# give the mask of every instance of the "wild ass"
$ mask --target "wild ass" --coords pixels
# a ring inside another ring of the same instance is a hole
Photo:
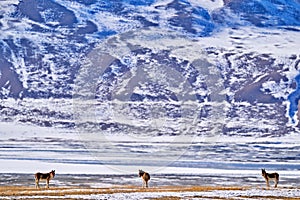
[[[142,171],[144,170],[139,170],[139,178],[140,176],[143,180],[143,181],[142,187],[144,188],[144,187],[148,188],[148,181],[150,180],[150,176],[149,173]]]
[[[266,182],[267,187],[270,187],[269,180],[273,180],[275,183],[274,187],[276,188],[278,184],[279,180],[279,174],[275,172],[276,173],[268,173],[264,170],[266,169],[262,169],[262,175],[264,178]]]
[[[50,171],[52,172],[47,173],[43,173],[37,172],[35,175],[35,186],[36,188],[40,188],[39,183],[40,180],[46,180],[46,188],[49,188],[49,181],[54,178],[55,174],[55,170]]]

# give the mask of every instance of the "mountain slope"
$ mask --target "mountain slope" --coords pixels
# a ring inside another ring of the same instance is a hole
[[[85,63],[91,54],[100,48],[106,48],[107,59],[98,65],[106,68],[94,75],[88,74],[94,82],[89,82],[94,90],[87,88],[101,104],[120,99],[137,103],[148,103],[167,102],[171,108],[164,117],[172,118],[187,116],[178,114],[178,103],[184,104],[190,100],[197,105],[195,113],[197,120],[196,128],[192,130],[193,134],[209,133],[212,129],[210,123],[221,118],[221,124],[226,124],[221,131],[225,134],[281,135],[293,131],[297,131],[298,121],[297,116],[299,95],[297,91],[299,60],[299,46],[298,42],[300,27],[299,2],[291,0],[211,1],[204,2],[180,0],[108,1],[71,1],[53,0],[49,1],[25,0],[23,1],[1,1],[0,33],[0,74],[1,120],[31,123],[40,125],[74,127],[74,121],[66,118],[71,118],[75,115],[70,110],[74,106],[71,100],[78,91],[76,87],[87,65]],[[147,118],[146,112],[152,109],[144,105],[144,112],[135,107],[136,115],[132,120]],[[114,130],[119,130],[118,126],[123,127],[125,122],[113,121],[103,122],[104,115],[99,117],[103,127],[117,123]],[[203,57],[214,66],[215,74],[208,72],[209,67],[204,68]],[[34,106],[41,98],[50,103],[41,108]],[[227,103],[221,115],[216,104],[223,101]],[[55,106],[62,104],[70,109],[63,112],[56,110]],[[117,40],[115,48],[110,45]],[[181,85],[176,85],[176,80],[180,80]],[[152,115],[147,122],[154,120]],[[88,67],[87,72],[94,73]],[[95,62],[92,67],[99,67]],[[26,99],[20,104],[19,99]],[[199,58],[202,63],[198,66]],[[157,45],[158,40],[162,46]]]

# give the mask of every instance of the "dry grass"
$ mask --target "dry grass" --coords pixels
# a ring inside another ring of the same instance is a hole
[[[122,193],[145,192],[190,192],[220,190],[242,190],[247,188],[237,187],[224,187],[202,186],[171,186],[159,187],[145,188],[141,188],[134,186],[117,186],[109,188],[94,188],[60,187],[54,187],[47,189],[43,188],[37,189],[33,187],[13,186],[2,186],[0,189],[0,196],[28,196],[45,195],[50,196],[79,195],[102,194]]]
[[[252,189],[248,187],[232,187],[210,186],[174,186],[154,187],[145,189],[134,186],[116,186],[109,188],[98,188],[66,187],[54,187],[47,189],[43,188],[37,189],[33,187],[11,186],[2,186],[0,189],[0,196],[5,197],[11,198],[16,197],[24,197],[24,199],[28,198],[31,196],[35,196],[35,200],[37,196],[40,196],[42,200],[44,195],[49,199],[51,199],[51,195],[55,200],[55,196],[78,195],[106,194],[121,193],[147,192],[199,192],[216,191],[220,191],[227,190],[225,191],[242,190]],[[275,197],[267,197],[263,196],[261,197],[257,196],[251,197],[246,197],[240,196],[240,198],[253,199],[279,199],[286,200],[284,199],[300,200],[300,197],[295,198]],[[170,196],[166,197],[152,198],[158,200],[177,200],[182,198],[174,196]],[[194,196],[193,198],[201,198],[201,196]],[[217,199],[215,197],[211,199]],[[67,198],[70,200],[73,198]],[[223,197],[218,199],[224,199]]]

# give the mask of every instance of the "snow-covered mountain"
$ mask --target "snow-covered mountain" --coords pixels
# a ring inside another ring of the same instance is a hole
[[[159,135],[199,135],[216,133],[230,135],[278,136],[298,131],[299,69],[300,4],[298,0],[209,0],[205,1],[187,0],[125,0],[121,1],[57,0],[9,0],[0,2],[0,120],[66,128],[83,127],[89,130],[109,130],[108,134]]]

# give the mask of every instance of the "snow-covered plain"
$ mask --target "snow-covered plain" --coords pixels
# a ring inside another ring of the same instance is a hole
[[[65,197],[88,199],[132,199],[136,200],[143,199],[164,198],[166,199],[169,197],[176,197],[180,199],[229,199],[227,198],[234,199],[257,199],[278,198],[276,199],[285,198],[294,198],[300,196],[300,189],[283,189],[273,190],[251,189],[247,190],[227,191],[219,191],[197,192],[142,192],[126,194],[122,193],[115,194],[97,195],[92,195],[89,197],[83,196],[77,195],[79,196],[67,196]]]

